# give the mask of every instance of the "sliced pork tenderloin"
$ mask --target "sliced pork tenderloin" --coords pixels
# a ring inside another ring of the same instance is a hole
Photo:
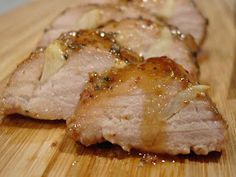
[[[118,21],[122,19],[129,18],[136,18],[140,17],[144,19],[155,21],[163,20],[171,26],[175,26],[184,34],[193,36],[197,44],[201,44],[205,36],[206,32],[207,21],[202,15],[195,5],[191,0],[169,0],[161,1],[149,0],[145,1],[139,0],[116,0],[112,1],[103,1],[99,2],[93,1],[84,1],[80,6],[68,9],[62,12],[52,23],[49,28],[46,29],[46,31],[38,45],[41,46],[46,46],[49,42],[58,37],[61,33],[73,30],[88,29],[95,28],[109,21],[113,20]],[[97,3],[95,4],[89,4],[91,3]]]
[[[166,58],[154,58],[146,61],[145,63],[137,65],[129,65],[121,69],[114,68],[107,72],[90,78],[90,82],[87,83],[81,96],[80,101],[74,114],[71,118],[67,119],[68,132],[74,140],[88,146],[106,141],[120,145],[124,150],[129,151],[135,149],[146,152],[161,153],[174,155],[179,154],[189,154],[191,150],[197,154],[205,155],[212,151],[221,151],[223,147],[226,127],[225,123],[212,102],[205,92],[209,87],[202,85],[198,85],[181,66]]]
[[[195,56],[196,48],[196,44],[190,39],[188,39],[180,34],[175,33],[174,30],[162,23],[155,23],[148,20],[138,19],[126,19],[118,22],[111,22],[106,25],[100,29],[106,32],[113,32],[116,39],[119,44],[134,51],[144,58],[157,57],[166,56],[172,59],[176,62],[184,67],[193,77],[197,78],[198,70],[195,63]]]
[[[17,113],[38,119],[47,119],[51,120],[60,119],[65,119],[72,114],[79,99],[84,85],[87,81],[91,73],[95,72],[100,73],[116,65],[122,66],[131,61],[135,62],[141,60],[136,54],[119,46],[111,36],[103,32],[102,33],[92,30],[90,31],[83,31],[66,33],[52,43],[45,49],[36,50],[28,59],[18,66],[12,75],[4,92],[1,101],[4,115]]]
[[[72,8],[67,9],[58,16],[52,23],[49,28],[46,29],[44,34],[42,38],[38,44],[38,46],[46,46],[53,40],[59,37],[61,33],[70,31],[74,31],[82,29],[90,29],[95,28],[108,22],[113,20],[118,21],[127,18],[142,18],[149,19],[155,21],[156,19],[154,16],[150,15],[144,11],[139,8],[132,5],[118,6],[108,4],[104,5],[96,5],[90,4],[88,5],[80,6]]]
[[[70,30],[89,28],[95,28],[99,26],[106,26],[99,29],[111,32],[116,32],[118,29],[122,34],[118,35],[117,39],[121,44],[134,50],[145,57],[159,57],[164,55],[169,57],[181,64],[193,75],[197,78],[197,69],[195,65],[193,54],[197,53],[197,47],[193,40],[187,36],[185,36],[175,29],[170,27],[141,10],[133,5],[128,4],[127,6],[123,6],[101,5],[103,6],[93,5],[81,6],[73,8],[67,10],[55,20],[47,31],[39,44],[41,46],[47,45],[49,43],[63,32]],[[152,19],[150,20],[141,20],[143,19]],[[132,20],[135,18],[140,20]],[[129,18],[130,20],[123,20]],[[111,20],[115,23],[110,22]]]
[[[159,18],[161,18],[171,25],[178,27],[181,32],[185,34],[189,34],[193,36],[195,40],[198,45],[201,45],[204,39],[206,34],[207,20],[202,14],[192,0],[139,0],[127,0],[133,4],[145,9],[148,12],[154,14]]]

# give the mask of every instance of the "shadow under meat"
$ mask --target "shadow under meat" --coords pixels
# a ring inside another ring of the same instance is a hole
[[[116,145],[114,145],[108,142],[98,144],[87,147],[86,147],[80,144],[81,143],[76,143],[76,147],[77,153],[78,156],[82,156],[86,155],[93,156],[103,157],[111,159],[120,159],[133,158],[137,158],[141,160],[143,162],[149,164],[153,164],[167,162],[176,162],[183,163],[187,160],[192,161],[203,163],[208,162],[218,162],[221,156],[221,153],[217,152],[212,152],[207,155],[197,155],[192,152],[188,155],[176,155],[178,156],[165,155],[149,153],[145,153],[133,150],[131,152],[127,152],[123,150],[120,146]]]
[[[65,121],[61,120],[44,120],[34,119],[24,116],[16,114],[12,115],[10,115],[6,117],[5,116],[0,124],[1,127],[10,127],[34,129],[51,129],[56,128],[65,129],[66,127]]]

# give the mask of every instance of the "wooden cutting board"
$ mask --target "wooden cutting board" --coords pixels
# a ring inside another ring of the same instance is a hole
[[[110,145],[105,145],[86,148],[75,144],[65,133],[65,122],[61,121],[39,121],[16,115],[6,118],[0,126],[0,177],[27,177],[50,176],[54,177],[65,176],[78,176],[85,177],[90,176],[109,177],[144,176],[180,177],[184,176],[189,177],[231,177],[236,176],[236,60],[235,56],[236,52],[236,33],[234,20],[235,14],[235,0],[213,0],[209,1],[201,0],[195,0],[202,11],[209,19],[208,37],[202,50],[200,59],[201,83],[208,84],[212,87],[210,94],[228,124],[228,140],[225,146],[225,150],[221,154],[213,153],[208,156],[193,156],[195,155],[172,157],[158,157],[153,159],[149,159],[152,163],[143,162],[143,158],[136,154],[128,154],[124,152],[118,147]],[[79,1],[71,0],[62,1],[58,0],[35,0],[30,3],[4,15],[0,16],[0,80],[4,78],[13,71],[20,62],[25,59],[35,46],[43,32],[43,30],[50,22],[62,9],[79,4]]]

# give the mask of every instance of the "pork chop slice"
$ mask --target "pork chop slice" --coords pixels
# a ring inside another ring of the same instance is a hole
[[[166,58],[149,59],[144,63],[136,65],[129,65],[121,69],[114,68],[109,71],[91,78],[81,95],[80,101],[73,116],[67,119],[68,132],[74,140],[79,142],[86,146],[106,141],[120,145],[124,150],[129,151],[135,149],[146,152],[161,153],[174,155],[179,154],[189,154],[191,150],[197,154],[205,155],[212,151],[222,151],[226,127],[226,124],[206,93],[207,86],[201,85],[193,81],[189,75],[182,67],[171,60]]]
[[[127,4],[125,5],[112,5],[106,4],[102,5],[92,4],[87,5],[83,4],[85,5],[67,9],[60,14],[51,24],[49,28],[46,29],[44,34],[42,38],[38,44],[38,46],[46,46],[53,40],[59,37],[61,33],[70,31],[74,31],[82,29],[90,29],[95,28],[108,22],[112,20],[118,21],[122,19],[129,18],[139,18],[139,17],[156,21],[156,19],[154,16],[150,15],[141,9],[135,6]],[[90,2],[85,2],[88,3]]]
[[[87,81],[90,75],[94,72],[101,73],[115,65],[122,66],[130,62],[135,62],[142,59],[130,51],[123,48],[116,44],[111,35],[93,30],[87,31],[71,32],[63,34],[60,38],[56,40],[45,49],[40,49],[35,52],[25,61],[19,65],[12,75],[4,91],[1,101],[3,105],[1,111],[5,115],[17,113],[38,119],[47,119],[51,120],[60,119],[65,119],[72,114],[79,99],[84,85]]]
[[[101,28],[102,31],[109,32],[113,32],[117,42],[121,45],[132,50],[137,53],[141,56],[145,58],[166,56],[172,59],[176,62],[181,65],[193,76],[197,79],[197,68],[195,63],[195,59],[194,55],[196,51],[196,49],[194,41],[192,41],[190,46],[190,40],[180,34],[173,33],[173,30],[168,26],[162,23],[155,23],[148,20],[140,19],[125,19],[118,22],[111,22]]]
[[[205,37],[206,33],[206,31],[207,21],[192,0],[142,0],[127,0],[130,2],[145,9],[150,13],[154,14],[159,17],[163,18],[165,21],[171,25],[178,27],[181,32],[185,34],[191,34],[194,38],[197,44],[201,45]]]

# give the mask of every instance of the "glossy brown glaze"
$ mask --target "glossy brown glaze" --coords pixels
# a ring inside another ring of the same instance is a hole
[[[165,99],[169,96],[168,89],[168,85],[175,84],[180,87],[174,92],[178,92],[180,88],[181,89],[185,89],[189,86],[191,86],[192,79],[182,67],[174,62],[170,59],[164,57],[160,58],[153,58],[149,59],[144,63],[136,64],[138,65],[130,64],[123,68],[113,68],[109,71],[108,71],[101,75],[95,73],[91,73],[89,82],[86,86],[81,98],[83,102],[87,102],[91,101],[95,98],[98,98],[100,94],[103,94],[104,90],[107,94],[112,93],[113,88],[119,87],[120,84],[130,81],[132,81],[134,87],[138,87],[145,91],[145,93],[153,93],[157,96],[161,95]],[[89,100],[86,96],[89,92]],[[160,100],[159,99],[160,104],[165,104]]]

